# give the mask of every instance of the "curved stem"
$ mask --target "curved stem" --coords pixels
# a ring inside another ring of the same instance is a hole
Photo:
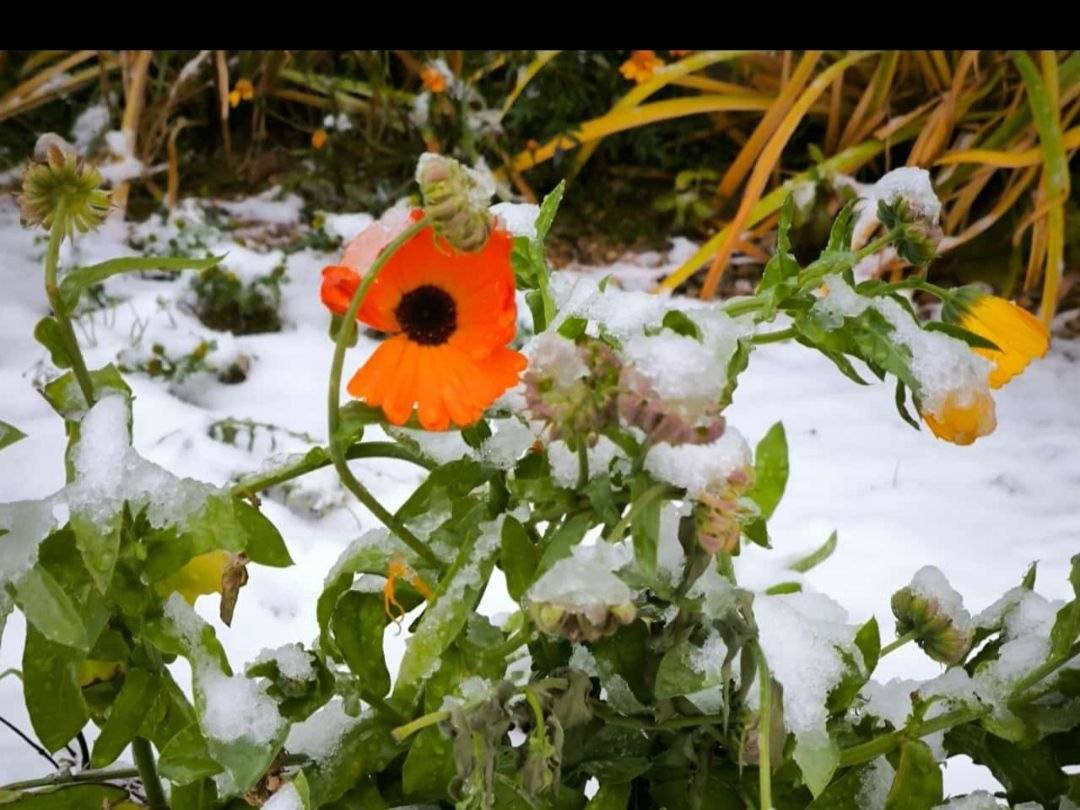
[[[154,810],[168,810],[168,805],[157,772],[152,748],[148,740],[142,737],[135,737],[132,741],[132,752],[143,786],[148,806]]]
[[[231,494],[243,497],[256,493],[331,465],[333,463],[328,448],[320,448],[322,455],[310,451],[299,460],[263,474],[244,480],[232,487]],[[363,458],[389,458],[407,461],[430,470],[437,465],[405,446],[394,442],[369,442],[351,445],[346,452],[346,459],[353,460]]]
[[[797,336],[799,332],[793,327],[761,334],[758,334],[753,337],[751,342],[756,345],[781,342],[788,340]]]
[[[1044,663],[1016,682],[1012,689],[1008,700],[1010,704],[1016,703],[1025,692],[1040,681],[1076,657],[1080,655],[1080,641],[1073,644],[1064,654],[1055,657]]]
[[[64,227],[65,217],[57,215],[51,228],[45,258],[45,285],[46,293],[66,346],[68,358],[71,362],[74,375],[82,392],[88,408],[93,406],[95,401],[93,384],[67,312],[60,298],[57,278],[60,247],[64,237]]]
[[[904,741],[918,738],[978,719],[989,712],[989,707],[964,708],[944,714],[920,723],[914,723],[864,743],[844,749],[840,753],[840,766],[845,767],[868,762],[895,749]]]
[[[771,676],[766,659],[760,644],[755,643],[754,649],[758,670],[760,702],[758,725],[759,778],[760,810],[772,810],[771,785],[771,758],[772,688]]]
[[[648,489],[634,502],[630,506],[627,512],[612,529],[609,535],[604,539],[608,542],[618,542],[630,526],[637,513],[655,499],[665,493],[670,489],[669,485],[661,483],[653,486]]]
[[[916,638],[917,632],[913,630],[900,636],[880,650],[879,659],[898,649]]]
[[[356,327],[356,317],[371,285],[387,262],[401,246],[427,226],[427,218],[423,217],[408,227],[384,248],[362,279],[342,320],[336,340],[329,381],[327,406],[329,451],[333,464],[342,482],[369,511],[418,555],[439,571],[446,566],[430,549],[387,510],[378,501],[351,472],[347,464],[345,450],[337,438],[340,423],[339,402],[343,362],[346,349]]]

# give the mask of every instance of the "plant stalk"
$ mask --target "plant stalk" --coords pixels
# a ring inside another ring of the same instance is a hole
[[[145,793],[147,804],[153,810],[168,810],[168,805],[157,771],[153,751],[149,741],[142,737],[135,737],[132,741],[132,749],[133,755]]]
[[[68,357],[72,365],[72,370],[89,408],[95,404],[93,384],[68,314],[60,298],[59,287],[57,279],[60,247],[64,237],[64,223],[66,219],[58,213],[51,228],[45,258],[45,285],[46,293],[66,346]]]

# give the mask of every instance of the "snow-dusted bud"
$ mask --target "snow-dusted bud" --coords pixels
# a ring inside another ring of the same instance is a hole
[[[953,589],[940,571],[933,566],[925,566],[916,573],[909,585],[894,594],[891,601],[892,609],[897,622],[897,633],[902,636],[913,632],[915,641],[929,657],[941,663],[954,666],[964,659],[971,648],[974,637],[974,626],[970,615],[963,605],[962,597]]]
[[[924,168],[904,167],[892,171],[883,176],[872,186],[859,189],[864,199],[860,205],[858,218],[854,225],[852,249],[857,249],[866,244],[879,222],[887,229],[902,232],[895,245],[898,255],[910,264],[925,265],[932,259],[943,233],[939,225],[941,204],[933,189],[929,173]]]
[[[478,252],[486,243],[493,226],[493,217],[487,206],[495,189],[491,178],[462,165],[454,159],[432,153],[424,153],[417,164],[416,177],[424,202],[423,209],[437,234],[448,241],[454,248],[466,252]]]
[[[627,555],[621,547],[601,543],[594,546],[576,547],[571,556],[558,561],[532,586],[527,595],[531,617],[541,631],[551,635],[562,636],[573,642],[593,642],[616,631],[620,627],[632,623],[637,615],[630,588],[613,573],[627,561]]]
[[[69,238],[76,230],[86,232],[97,227],[104,219],[109,209],[109,194],[100,188],[102,178],[97,170],[80,162],[73,148],[58,135],[47,133],[39,138],[34,154],[35,160],[28,167],[23,178],[22,193],[19,199],[23,224],[27,227],[41,226],[51,230],[55,221]]]
[[[646,435],[646,443],[665,442],[672,445],[685,444],[709,444],[723,434],[725,422],[718,407],[704,418],[692,421],[683,409],[674,406],[660,395],[650,380],[634,367],[626,366],[622,369],[619,383],[618,412],[621,419],[627,424],[641,429]]]
[[[697,541],[703,550],[710,554],[734,552],[738,548],[744,519],[748,516],[748,509],[743,497],[752,485],[753,479],[752,469],[747,467],[735,470],[725,478],[717,481],[699,494],[694,504],[694,516],[697,528]]]
[[[616,420],[616,402],[620,365],[616,354],[603,341],[586,337],[575,343],[555,333],[548,332],[538,336],[530,351],[530,364],[524,375],[526,408],[530,418],[547,423],[550,439],[567,439],[569,443],[581,440],[593,445],[601,429]]]

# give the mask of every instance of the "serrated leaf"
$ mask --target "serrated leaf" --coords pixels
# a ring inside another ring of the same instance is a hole
[[[755,448],[755,482],[748,496],[761,508],[762,517],[767,520],[773,514],[783,495],[789,475],[788,449],[785,431],[782,422],[777,422],[767,432]]]

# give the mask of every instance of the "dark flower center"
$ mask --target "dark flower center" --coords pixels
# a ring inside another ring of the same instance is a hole
[[[445,343],[457,328],[456,306],[454,300],[447,292],[433,285],[423,285],[403,295],[395,310],[395,315],[403,330],[410,340],[423,345],[439,345]]]

